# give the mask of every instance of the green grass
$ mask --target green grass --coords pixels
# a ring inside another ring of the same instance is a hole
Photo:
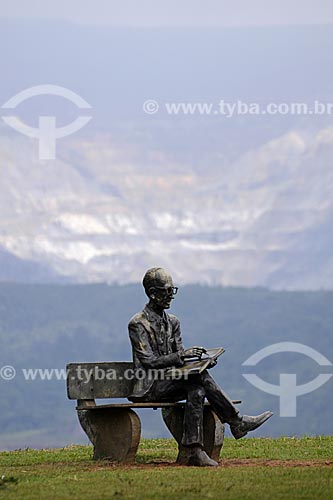
[[[113,464],[103,461],[92,461],[92,448],[87,446],[71,446],[63,449],[41,450],[22,450],[0,453],[0,498],[9,499],[86,500],[121,499],[162,499],[201,499],[250,500],[254,499],[333,500],[333,437],[281,438],[277,439],[253,438],[240,440],[226,439],[221,457],[225,460],[219,468],[200,468],[173,466],[177,451],[175,441],[166,439],[154,440],[141,440],[136,465],[128,466]],[[280,460],[284,463],[271,462],[263,466],[263,460],[275,461]]]

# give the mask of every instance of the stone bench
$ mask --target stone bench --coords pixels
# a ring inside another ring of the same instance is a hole
[[[104,459],[125,463],[130,463],[134,462],[140,439],[141,431],[141,424],[140,419],[134,409],[139,408],[150,408],[156,410],[161,407],[163,420],[178,444],[178,451],[177,463],[182,464],[187,462],[187,450],[181,444],[185,402],[142,402],[138,403],[126,402],[118,402],[107,404],[96,404],[96,399],[126,398],[132,393],[134,381],[125,376],[133,369],[133,362],[102,362],[100,363],[72,363],[67,365],[67,389],[68,399],[77,400],[77,413],[81,425],[94,447],[93,457],[95,460]],[[204,449],[212,459],[218,461],[224,438],[224,427],[207,402],[204,409]],[[237,404],[241,401],[233,401]]]

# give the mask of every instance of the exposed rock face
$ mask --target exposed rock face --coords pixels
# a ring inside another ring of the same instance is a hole
[[[0,143],[1,172],[0,177],[0,244],[3,249],[2,260],[10,261],[10,276],[6,265],[1,268],[0,278],[21,281],[68,279],[76,281],[114,281],[122,283],[139,280],[146,267],[157,265],[169,268],[178,281],[184,283],[195,282],[226,285],[265,286],[274,288],[305,289],[333,288],[333,221],[333,171],[331,165],[333,150],[333,128],[324,128],[312,133],[295,130],[223,162],[218,169],[218,157],[210,159],[204,169],[192,168],[190,164],[173,162],[161,152],[142,159],[139,152],[119,149],[103,134],[82,142],[68,141],[65,155],[52,162],[41,162],[33,158],[35,143],[14,133],[3,136]],[[22,260],[33,262],[37,267],[22,264]]]

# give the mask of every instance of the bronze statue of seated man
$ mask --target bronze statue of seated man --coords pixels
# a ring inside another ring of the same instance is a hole
[[[211,459],[203,449],[203,417],[204,401],[206,397],[213,410],[221,421],[230,425],[231,432],[236,439],[243,437],[249,432],[257,428],[272,416],[272,412],[267,411],[257,416],[240,415],[239,411],[215,381],[206,369],[201,373],[178,379],[155,379],[147,374],[149,370],[183,366],[186,359],[195,356],[200,357],[205,350],[201,347],[184,350],[181,337],[180,323],[177,317],[164,311],[169,308],[177,290],[174,286],[172,278],[164,269],[156,267],[148,270],[143,279],[143,285],[149,301],[143,310],[135,315],[129,322],[129,334],[133,351],[134,368],[147,375],[136,380],[133,392],[129,399],[133,401],[177,401],[186,400],[183,430],[182,444],[190,449],[188,465],[209,466],[218,466],[217,462]],[[217,363],[213,361],[209,367],[213,366]]]

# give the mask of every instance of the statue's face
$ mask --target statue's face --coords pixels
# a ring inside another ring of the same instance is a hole
[[[173,282],[171,276],[166,273],[161,273],[158,279],[156,285],[152,289],[150,294],[150,298],[160,307],[164,309],[169,309],[172,301],[174,297],[177,292],[178,288],[174,287]]]

